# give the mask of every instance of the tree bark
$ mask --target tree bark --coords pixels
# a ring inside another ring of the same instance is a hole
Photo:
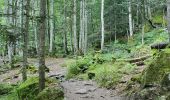
[[[129,0],[129,4],[128,8],[129,14],[129,27],[130,37],[134,36],[133,35],[133,30],[132,17],[132,6],[131,8],[132,4],[131,6],[131,0]]]
[[[104,0],[101,0],[101,51],[103,51],[104,47]]]
[[[49,52],[51,53],[53,50],[53,46],[54,32],[54,0],[50,0],[50,20],[49,18],[50,22],[50,45]]]
[[[25,16],[26,14],[25,18],[26,18],[23,29],[23,37],[24,41],[23,50],[23,65],[22,72],[23,80],[24,82],[27,78],[27,70],[26,69],[28,64],[27,59],[28,55],[27,57],[28,53],[28,48],[29,34],[29,14],[30,4],[30,0],[27,0],[23,2],[27,2],[23,4],[27,4],[22,6],[26,6],[22,8],[25,8],[26,13]]]
[[[73,36],[74,40],[73,38],[74,44],[73,42],[74,46],[74,53],[76,56],[78,51],[77,38],[77,9],[76,11],[77,7],[77,2],[76,4],[77,0],[74,0],[73,7],[74,5],[73,10]]]
[[[40,0],[40,13],[39,28],[39,33],[38,31],[39,39],[39,91],[42,91],[45,87],[45,40],[46,24],[46,8],[47,0]]]
[[[170,0],[168,0],[167,3],[167,15],[168,27],[169,39],[169,44],[170,42]]]

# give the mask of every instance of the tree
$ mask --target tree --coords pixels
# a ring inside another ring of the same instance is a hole
[[[170,0],[168,0],[167,3],[167,15],[168,27],[169,39],[169,43],[170,41]]]
[[[50,22],[50,45],[49,52],[52,52],[53,51],[53,47],[54,33],[54,0],[50,0],[50,20],[49,18]]]
[[[27,15],[25,17],[26,19],[24,24],[22,25],[24,26],[22,30],[23,32],[24,45],[23,46],[23,65],[22,72],[23,80],[24,82],[27,78],[27,73],[26,72],[27,68],[26,70],[27,66],[27,62],[28,64],[27,59],[28,55],[27,57],[28,53],[28,43],[29,39],[28,41],[29,35],[29,14],[30,4],[30,0],[25,0],[27,1],[23,1],[23,4],[27,4],[22,6],[26,6],[21,8],[25,8],[26,12],[26,14],[23,14],[22,15],[24,18],[24,15]]]
[[[132,7],[131,2],[133,1],[129,0],[129,4],[128,8],[129,14],[129,27],[130,37],[134,36],[133,35],[133,31],[132,18],[132,9],[131,5]]]
[[[45,87],[45,40],[46,24],[46,8],[47,0],[40,0],[40,12],[39,27],[38,33],[39,37],[39,54],[38,52],[39,56],[39,90],[42,91]]]
[[[77,6],[77,1],[75,0],[73,0],[73,38],[74,44],[73,42],[74,48],[74,54],[78,55],[77,54],[78,50],[77,41],[77,10],[76,12]]]
[[[103,51],[104,47],[104,0],[101,0],[101,51]]]

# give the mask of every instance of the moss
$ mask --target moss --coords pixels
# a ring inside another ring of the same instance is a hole
[[[163,15],[162,14],[158,14],[158,15],[153,16],[152,20],[154,24],[163,24]],[[166,22],[165,20],[164,22]]]
[[[134,75],[131,79],[131,81],[141,83],[141,75],[142,77],[141,73],[139,74]]]
[[[55,87],[49,87],[43,90],[43,91],[39,93],[37,97],[36,96],[35,100],[63,100],[64,96],[64,95],[63,91],[59,88]]]
[[[154,57],[153,60],[146,69],[143,73],[142,78],[142,84],[145,85],[156,84],[160,84],[163,78],[166,73],[170,72],[170,49],[166,49],[164,50],[163,50]]]
[[[30,78],[24,82],[17,88],[17,92],[19,99],[23,100],[24,99],[28,99],[36,97],[36,94],[37,96],[39,91],[38,86],[38,78],[37,77],[34,77]]]

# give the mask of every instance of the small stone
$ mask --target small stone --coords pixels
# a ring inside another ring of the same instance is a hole
[[[69,82],[75,82],[75,80],[74,79],[70,79]]]
[[[81,89],[77,91],[76,90],[75,94],[87,94],[89,92],[85,89]]]
[[[93,92],[97,89],[95,88],[91,88],[87,90],[90,92]]]
[[[14,75],[13,77],[14,79],[20,77],[18,75]]]
[[[93,86],[93,83],[91,82],[84,82],[84,85],[87,86]]]

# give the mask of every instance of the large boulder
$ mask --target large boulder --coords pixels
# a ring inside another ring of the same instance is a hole
[[[163,82],[161,81],[166,81],[163,79],[167,79],[169,78],[165,78],[165,74],[166,76],[169,72],[170,74],[170,49],[165,49],[161,51],[157,54],[155,56],[152,61],[149,65],[144,71],[142,74],[141,81],[142,81],[142,85],[145,86],[155,85],[159,85]]]

